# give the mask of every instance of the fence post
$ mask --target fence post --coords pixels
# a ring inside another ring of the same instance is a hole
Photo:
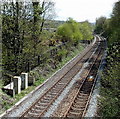
[[[30,69],[30,65],[29,60],[27,65],[28,69],[27,69],[29,73]]]
[[[38,56],[38,66],[40,63],[40,56]]]

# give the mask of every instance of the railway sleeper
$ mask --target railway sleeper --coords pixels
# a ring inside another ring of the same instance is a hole
[[[67,119],[71,118],[69,119],[75,119],[73,118],[77,119],[81,119],[82,118],[78,115],[79,116],[74,115],[76,116],[73,115],[67,116],[69,118]]]
[[[38,109],[44,109],[46,107],[43,105],[35,105],[35,107],[33,108]]]
[[[62,89],[61,88],[61,87],[56,88],[58,87],[51,89],[54,90],[50,92],[58,91],[57,92]]]
[[[84,108],[79,108],[72,106],[71,109],[78,112],[83,111],[84,111]]]
[[[43,109],[38,108],[40,109],[36,109],[32,108],[30,112],[34,113],[38,113],[42,112]]]
[[[52,88],[52,90],[60,90],[62,88],[60,87],[64,87],[60,85],[59,87],[59,85],[57,86]]]
[[[75,100],[74,104],[78,105],[82,105],[83,103],[85,106],[87,101],[77,101]]]
[[[40,115],[38,113],[34,113],[28,112],[28,114],[24,117],[38,117]]]
[[[77,99],[87,99],[89,97],[87,96],[79,95],[78,94]]]
[[[50,98],[46,98],[44,97],[39,100],[41,101],[45,101],[46,102],[50,101]]]
[[[60,90],[53,90],[52,92],[51,90],[52,94],[58,95],[56,94],[58,94]]]
[[[46,96],[41,100],[49,101],[53,98],[47,98]]]
[[[51,90],[55,91],[56,90],[57,91],[61,90],[62,87],[64,87],[64,85],[62,86],[55,87]],[[51,91],[51,92],[52,92],[53,91]]]
[[[70,118],[71,119],[75,119],[73,118],[77,119],[81,119],[79,115],[69,114],[67,115],[68,119]]]
[[[84,91],[89,90],[91,89],[92,85],[93,84],[89,85],[91,84],[85,86],[80,90],[84,92]]]
[[[59,89],[67,84],[68,83],[62,83],[64,84],[59,84],[54,88],[58,88]]]
[[[54,98],[54,96],[48,96],[48,95],[43,98],[47,100],[49,99],[50,100]]]
[[[46,100],[42,99],[41,102],[42,103],[47,104],[51,101],[50,100]]]
[[[79,94],[79,95],[86,96],[88,96],[88,94],[80,93]]]
[[[54,95],[50,95],[48,94],[44,97],[48,98],[52,98],[50,99],[54,98]]]
[[[75,116],[80,117],[81,116],[83,112],[77,112],[72,110],[71,109],[67,115],[67,117],[77,117]]]
[[[49,92],[48,95],[52,95],[53,97],[57,95],[55,94],[57,93]]]
[[[81,91],[85,94],[89,94],[91,89],[87,90],[89,89]]]
[[[48,105],[48,103],[41,101],[40,103],[39,101],[39,106],[44,106],[44,107]]]
[[[77,103],[78,102],[84,102],[88,100],[87,98],[76,98],[75,102]]]
[[[79,108],[85,108],[85,103],[81,103],[80,105],[77,104],[73,104],[74,107]]]
[[[65,85],[65,82],[58,82],[57,86],[58,84],[58,86]]]

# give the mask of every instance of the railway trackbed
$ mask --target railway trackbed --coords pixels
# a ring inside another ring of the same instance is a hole
[[[63,117],[84,117],[89,103],[90,97],[92,93],[93,89],[95,85],[97,72],[101,61],[102,55],[104,49],[105,48],[101,47],[100,48],[97,53],[95,57],[94,56],[94,61],[92,61],[90,65],[87,67],[88,69],[87,75],[84,78],[84,79],[82,83],[78,88],[78,90],[75,95],[68,108],[64,114],[63,113]],[[91,76],[95,77],[92,80],[88,78]],[[101,44],[102,47],[103,45]]]
[[[95,81],[87,81],[87,77],[91,75],[95,76],[97,72],[97,69],[99,65],[98,61],[100,61],[101,56],[103,49],[103,43],[97,35],[96,38],[96,42],[89,47],[88,48],[81,57],[76,58],[76,60],[75,62],[70,64],[62,74],[56,77],[55,81],[52,86],[51,86],[41,95],[28,107],[20,114],[19,115],[20,118],[27,117],[44,117],[44,115],[48,110],[50,107],[61,94],[70,83],[78,72],[82,69],[84,64],[87,63],[89,64],[85,69],[84,75],[81,76],[82,80],[80,82],[78,86],[78,90],[74,97],[74,100],[72,100],[67,110],[63,115],[64,115],[64,117],[74,116],[74,115],[76,112],[77,114],[79,110],[83,110],[83,113],[86,108],[87,103],[89,99],[91,91],[91,89],[93,86]],[[84,101],[82,102],[83,101],[79,102],[77,103],[80,104],[82,103],[83,106],[84,104],[84,108],[77,107],[78,105],[74,102],[77,102],[77,98],[79,101],[82,100]],[[84,87],[88,87],[87,89]],[[77,115],[79,114],[75,115],[75,116],[79,116]],[[86,102],[85,102],[84,102],[85,99]],[[45,88],[45,83],[44,86]],[[72,113],[73,115],[71,115]]]
[[[84,64],[83,62],[87,62],[85,61],[88,60],[91,55],[91,53],[95,52],[93,53],[95,54],[91,57],[90,61],[91,59],[91,62],[93,62],[92,59],[98,59],[94,57],[97,57],[96,53],[98,52],[100,47],[101,47],[100,43],[97,42],[82,58],[77,62],[75,64],[71,69],[60,78],[60,80],[59,80],[48,90],[47,91],[45,94],[36,101],[35,102],[35,103],[21,115],[21,119],[23,117],[41,117],[43,116],[46,111],[47,113],[48,108],[52,105],[62,92],[68,85],[72,79],[78,72],[82,67],[83,63]],[[95,63],[91,63],[92,66]],[[90,66],[89,66],[90,68],[92,67]]]
[[[105,42],[103,41],[100,46],[98,51],[96,51],[96,55],[94,55],[94,59],[92,58],[89,63],[89,64],[83,71],[81,77],[82,77],[81,81],[78,76],[75,83],[73,87],[72,88],[69,92],[67,96],[63,99],[57,108],[54,112],[54,113],[49,116],[52,117],[62,117],[79,118],[84,117],[86,114],[87,109],[89,105],[89,102],[91,98],[92,94],[97,78],[97,73],[103,56],[103,52],[105,48],[104,45]],[[94,77],[91,80],[90,76]]]

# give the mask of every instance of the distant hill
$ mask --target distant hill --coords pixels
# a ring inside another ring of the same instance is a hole
[[[44,24],[44,28],[56,28],[65,22],[66,21],[53,20],[46,20]]]

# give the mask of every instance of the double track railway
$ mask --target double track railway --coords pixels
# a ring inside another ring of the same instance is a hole
[[[102,47],[104,43],[101,41],[99,41],[99,37],[96,37],[96,42],[89,48],[88,49],[83,56],[79,59],[78,60],[65,74],[61,76],[62,77],[40,97],[27,109],[20,115],[20,118],[27,117],[40,117],[44,116],[45,113],[49,108],[55,101],[60,95],[63,91],[69,84],[73,78],[80,70],[85,62],[89,60],[89,64],[86,71],[86,75],[79,86],[79,88],[77,93],[75,96],[75,97],[71,103],[71,104],[67,111],[65,112],[64,117],[79,116],[81,116],[81,113],[82,115],[86,107],[87,102],[89,98],[91,90],[94,84],[95,80],[90,81],[86,79],[91,75],[94,77],[95,77],[100,63],[100,60],[102,56],[101,54],[102,54],[103,49]]]
[[[96,54],[92,60],[89,64],[89,66],[87,68],[87,75],[85,76],[83,81],[80,87],[78,87],[78,90],[73,99],[71,102],[71,103],[68,108],[64,115],[64,117],[84,117],[88,106],[89,102],[93,89],[95,85],[97,72],[100,64],[104,49],[104,42],[101,41],[101,43],[99,49],[97,49]],[[90,77],[91,76],[94,78],[90,79]]]

